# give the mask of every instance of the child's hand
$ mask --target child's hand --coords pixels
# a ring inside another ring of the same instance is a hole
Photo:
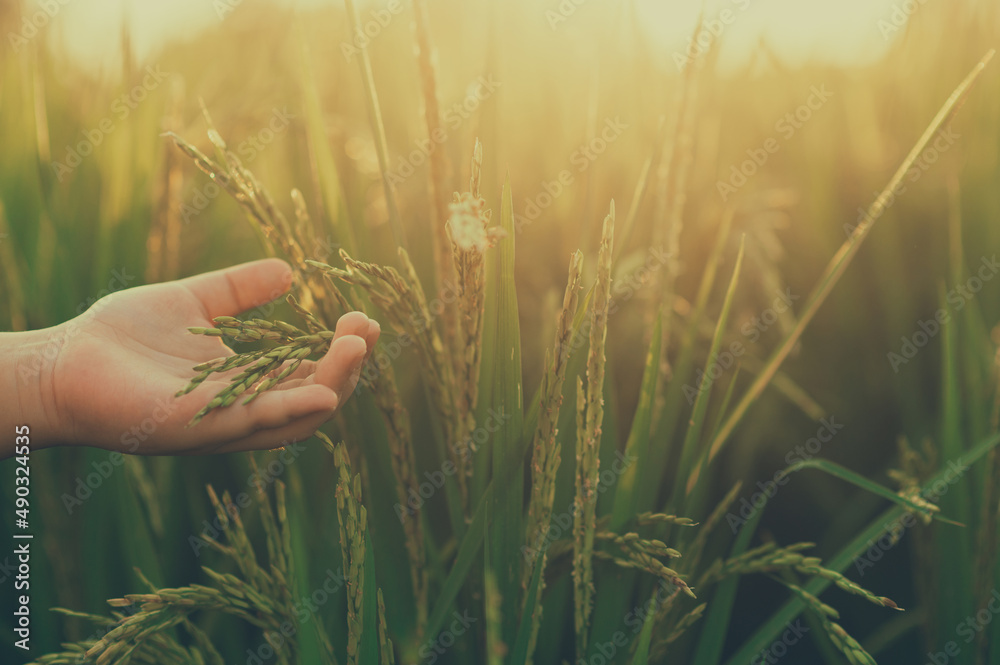
[[[39,376],[38,395],[42,423],[26,422],[43,437],[42,445],[79,444],[138,454],[184,454],[217,453],[273,448],[308,437],[334,414],[355,389],[363,362],[372,351],[381,331],[378,323],[355,311],[340,318],[329,352],[319,362],[306,361],[288,379],[244,406],[240,402],[212,412],[193,428],[185,427],[192,417],[228,383],[226,374],[215,375],[181,399],[173,397],[195,375],[192,366],[233,353],[217,338],[190,334],[187,327],[212,327],[213,317],[239,314],[277,298],[290,288],[292,276],[288,265],[277,259],[266,259],[182,280],[125,290],[105,297],[80,317],[44,332],[64,339],[57,356]]]

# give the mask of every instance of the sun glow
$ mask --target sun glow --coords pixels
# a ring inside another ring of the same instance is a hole
[[[721,46],[720,60],[723,67],[737,67],[746,62],[757,49],[765,48],[787,65],[795,65],[810,61],[850,66],[869,62],[881,56],[901,30],[910,15],[899,15],[892,0],[842,0],[837,3],[814,0],[722,0],[706,3],[704,26],[693,43],[692,36],[701,8],[700,3],[689,0],[635,0],[639,21],[665,56],[680,63],[688,54],[695,56],[709,47]]]
[[[714,0],[705,4],[706,23],[697,44],[691,44],[692,33],[702,5],[697,0],[618,0],[635,3],[636,18],[661,56],[673,60],[682,60],[690,45],[693,54],[719,40],[721,65],[725,68],[738,67],[763,47],[787,65],[816,61],[839,65],[859,65],[879,58],[898,35],[913,13],[921,11],[921,4],[907,13],[901,0],[842,0],[830,3],[824,0]],[[137,57],[146,57],[168,40],[186,36],[217,23],[242,4],[242,0],[176,0],[167,4],[137,0],[95,0],[87,3],[69,3],[53,20],[61,45],[74,60],[100,65],[111,65],[120,57],[119,40],[110,37],[118,34],[126,22]],[[560,3],[573,3],[574,13],[584,14],[599,9],[597,0],[530,0],[519,5],[525,11],[534,5],[540,11],[559,11]],[[331,0],[270,0],[277,3],[305,8],[331,6]]]

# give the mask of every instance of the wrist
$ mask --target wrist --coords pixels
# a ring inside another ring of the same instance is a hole
[[[53,378],[66,338],[64,325],[41,330],[11,333],[0,333],[1,364],[3,365],[2,394],[9,395],[11,415],[1,419],[5,426],[30,426],[33,448],[41,448],[72,443],[64,427],[57,399],[57,393]]]

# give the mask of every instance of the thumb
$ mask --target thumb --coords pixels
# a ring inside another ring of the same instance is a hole
[[[197,297],[203,306],[209,319],[221,316],[232,316],[260,306],[276,299],[288,291],[292,283],[292,270],[284,260],[270,258],[246,263],[215,271],[193,276],[177,281]]]

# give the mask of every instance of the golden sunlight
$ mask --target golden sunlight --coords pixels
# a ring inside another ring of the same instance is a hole
[[[636,17],[663,56],[680,63],[688,55],[696,55],[718,39],[722,44],[721,60],[724,67],[739,66],[762,44],[788,66],[814,61],[840,65],[864,64],[881,56],[912,15],[920,11],[923,3],[917,0],[844,0],[834,3],[812,0],[722,0],[706,3],[705,26],[694,43],[691,35],[702,4],[693,0],[619,0],[634,3]],[[59,43],[74,60],[93,66],[113,66],[120,56],[120,43],[115,37],[127,21],[136,55],[141,59],[168,41],[214,25],[244,4],[242,0],[179,0],[169,3],[153,3],[140,0],[100,0],[69,5],[53,22],[60,35]],[[550,23],[600,10],[609,0],[528,0],[527,4],[539,5]],[[285,6],[316,7],[331,4],[328,0],[268,0]]]

